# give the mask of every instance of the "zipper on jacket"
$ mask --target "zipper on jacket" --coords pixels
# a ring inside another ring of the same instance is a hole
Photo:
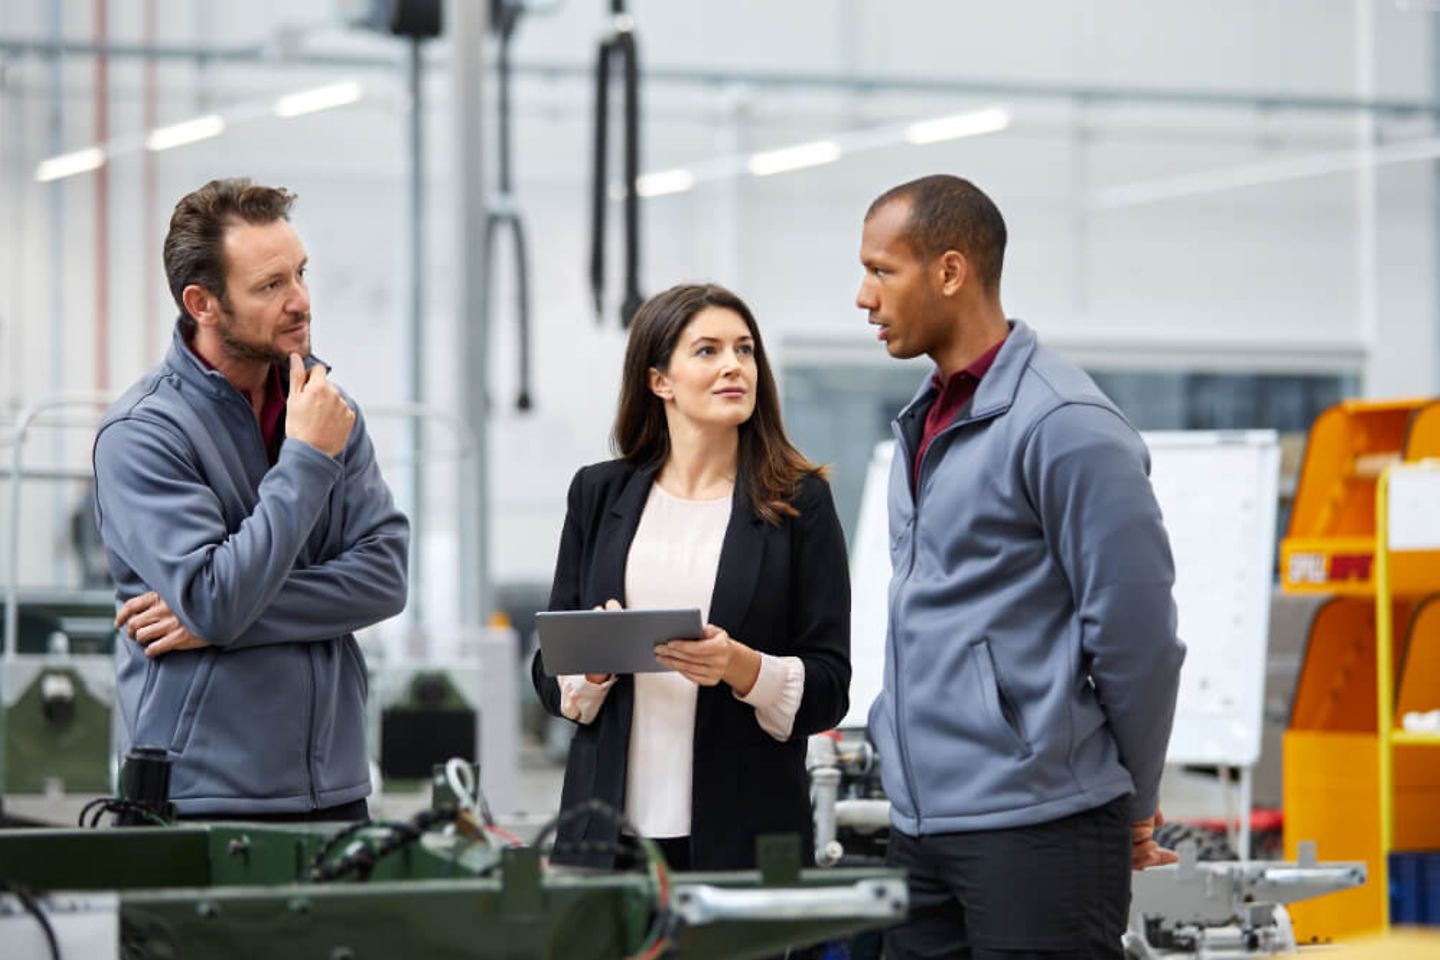
[[[895,663],[896,683],[894,729],[901,762],[909,786],[917,824],[917,835],[922,831],[923,819],[919,794],[919,783],[913,772],[903,720],[904,706],[904,673],[901,662],[900,644],[897,629],[897,611],[892,603],[889,613],[889,631]],[[912,492],[912,509],[910,517],[908,536],[909,542],[908,557],[904,572],[904,580],[908,581],[913,571],[916,553],[916,534],[918,529],[919,493],[918,482]],[[896,439],[896,450],[904,457],[903,464],[907,477],[910,472],[910,454],[905,445],[903,434],[897,423],[895,427]]]
[[[315,726],[317,713],[316,704],[318,697],[313,645],[306,644],[306,648],[311,684],[311,691],[307,729],[306,752],[306,765],[312,809],[319,810],[318,792],[314,769],[314,747],[316,736]]]

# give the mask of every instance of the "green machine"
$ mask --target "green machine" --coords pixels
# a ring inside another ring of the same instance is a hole
[[[903,917],[908,903],[903,873],[880,868],[801,869],[800,840],[792,836],[760,838],[757,871],[671,874],[655,845],[642,841],[635,871],[603,872],[550,865],[544,846],[559,817],[526,846],[491,822],[482,802],[472,801],[473,775],[456,792],[437,775],[434,806],[413,819],[351,826],[219,824],[78,830],[0,830],[0,939],[6,960],[170,960],[187,957],[352,960],[407,957],[530,960],[658,960],[663,957],[746,960],[890,925]],[[107,799],[96,803],[164,823],[140,803]],[[617,814],[594,802],[578,812]]]

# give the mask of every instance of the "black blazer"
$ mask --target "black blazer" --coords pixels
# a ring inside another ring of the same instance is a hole
[[[737,481],[731,516],[723,542],[708,620],[763,654],[800,657],[805,667],[804,691],[789,740],[780,743],[759,727],[753,707],[737,699],[727,684],[699,688],[695,726],[690,857],[694,869],[737,869],[755,866],[755,838],[766,833],[800,833],[808,859],[813,831],[805,761],[807,737],[838,725],[848,709],[850,600],[846,546],[827,482],[808,476],[794,502],[799,514],[771,526],[754,511],[743,481]],[[551,610],[588,609],[613,598],[623,602],[627,556],[656,472],[619,459],[581,468],[571,484],[550,603]],[[623,811],[634,688],[632,675],[620,676],[591,725],[577,725],[570,748],[561,800],[562,811],[596,797]],[[571,820],[557,832],[556,861],[611,866],[618,829],[605,816],[592,814]],[[560,690],[537,649],[532,665],[532,679],[546,711],[560,717]]]

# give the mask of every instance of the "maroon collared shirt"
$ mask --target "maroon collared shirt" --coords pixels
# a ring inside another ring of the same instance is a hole
[[[271,364],[269,377],[266,384],[266,392],[258,418],[262,439],[269,461],[272,466],[278,461],[280,442],[284,440],[279,435],[281,421],[286,408],[287,396],[278,365]],[[214,371],[218,369],[194,348],[194,344],[187,337],[186,345],[206,369]]]
[[[983,376],[988,372],[1004,343],[1003,339],[961,370],[952,375],[943,384],[938,368],[932,376],[932,385],[939,393],[927,412],[922,437],[916,452],[912,468],[912,490],[918,491],[920,468],[925,452],[938,434],[953,422],[958,413],[973,397]]]

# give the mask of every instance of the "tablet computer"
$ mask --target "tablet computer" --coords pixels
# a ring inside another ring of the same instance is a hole
[[[551,676],[563,674],[664,672],[670,670],[655,658],[654,647],[676,638],[699,639],[704,631],[699,608],[684,609],[635,609],[538,612],[535,618],[545,670]]]

